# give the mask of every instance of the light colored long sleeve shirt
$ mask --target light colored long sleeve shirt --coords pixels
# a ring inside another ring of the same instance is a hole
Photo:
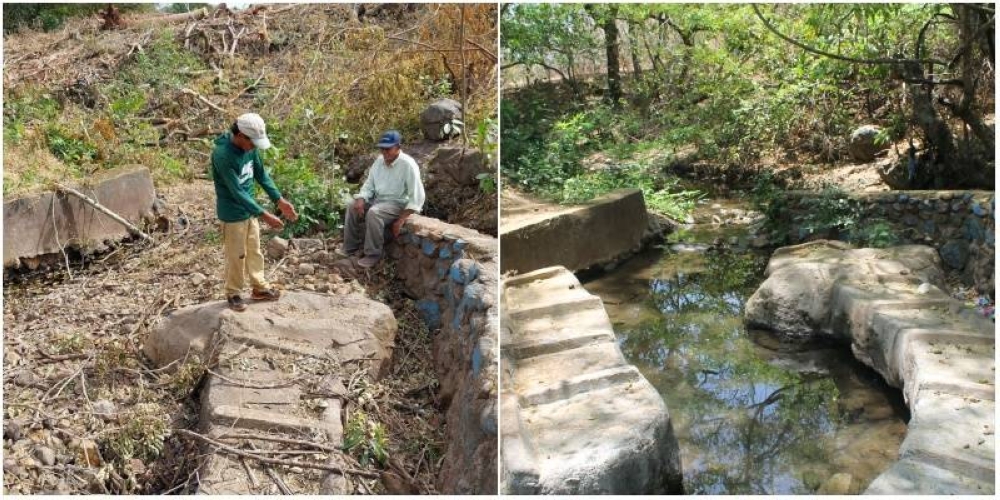
[[[401,152],[391,165],[386,165],[383,157],[379,155],[368,172],[367,177],[360,191],[354,198],[364,198],[368,203],[387,202],[395,202],[401,204],[406,209],[419,213],[422,209],[425,199],[425,193],[421,178],[418,164],[412,157]]]

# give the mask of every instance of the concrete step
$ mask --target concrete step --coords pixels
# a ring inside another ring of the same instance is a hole
[[[666,407],[659,395],[648,382],[614,385],[522,409],[522,423],[526,433],[534,437],[541,486],[538,493],[585,494],[665,494],[671,489],[666,483],[680,480],[680,458],[670,443],[675,441]],[[664,477],[662,471],[674,470],[674,477]]]
[[[994,417],[996,403],[992,401],[938,392],[931,389],[923,389],[913,405],[912,414],[906,437],[900,448],[901,459],[912,458],[984,482],[991,482],[995,476],[994,458],[995,454]]]
[[[981,481],[956,471],[942,468],[915,458],[908,458],[896,462],[886,471],[877,477],[863,493],[867,495],[990,495],[994,493],[995,489],[993,481]]]
[[[908,374],[904,394],[908,400],[913,398],[918,391],[931,390],[938,392],[965,396],[993,401],[995,397],[995,346],[991,343],[969,343],[963,341],[971,339],[984,340],[978,337],[953,335],[931,337],[907,336],[904,341],[907,345],[902,348],[901,366]]]
[[[502,468],[503,492],[515,494],[661,493],[681,490],[679,451],[663,399],[635,367],[627,364],[616,342],[612,326],[600,299],[585,292],[574,275],[564,268],[548,268],[510,279],[504,284],[502,353],[504,370]]]
[[[598,371],[592,371],[579,375],[558,380],[536,381],[537,385],[529,381],[525,381],[523,390],[519,394],[519,401],[522,407],[527,407],[547,404],[555,401],[572,397],[576,395],[617,385],[628,386],[638,383],[648,383],[635,367],[630,365],[620,365]]]
[[[585,346],[596,343],[615,341],[614,332],[610,325],[610,321],[604,308],[592,308],[576,311],[565,309],[556,309],[556,314],[544,315],[520,315],[520,321],[516,322],[518,327],[518,336],[504,346],[505,354],[516,360]]]

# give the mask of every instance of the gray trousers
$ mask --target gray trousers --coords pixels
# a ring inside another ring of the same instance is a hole
[[[365,215],[359,215],[353,210],[353,199],[346,209],[344,228],[344,249],[349,253],[354,253],[360,248],[363,240],[364,248],[364,255],[369,256],[381,256],[383,248],[387,226],[397,219],[405,206],[397,203],[377,201],[373,204],[365,203]]]

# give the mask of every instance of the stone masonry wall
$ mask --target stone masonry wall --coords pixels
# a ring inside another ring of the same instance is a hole
[[[994,294],[995,226],[995,197],[993,191],[891,191],[887,192],[851,194],[851,199],[859,204],[862,222],[882,219],[890,225],[903,244],[913,243],[929,245],[937,249],[947,268],[963,271],[963,281],[970,285],[974,284],[979,293]],[[797,218],[811,210],[815,193],[795,191],[788,193],[789,210],[785,215],[790,226],[789,236],[792,243],[798,243],[831,235],[811,235],[796,225]]]
[[[388,254],[395,262],[397,272],[410,296],[415,298],[424,320],[435,333],[434,348],[435,363],[441,384],[439,395],[446,406],[449,442],[443,468],[438,478],[438,490],[445,494],[494,494],[497,490],[497,436],[498,432],[497,385],[497,337],[499,329],[497,291],[499,270],[497,240],[472,230],[415,214],[409,218],[403,235],[389,245]]]

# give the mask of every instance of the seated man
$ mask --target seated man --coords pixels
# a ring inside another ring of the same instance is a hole
[[[346,209],[344,228],[344,244],[336,253],[346,257],[356,253],[361,247],[363,241],[364,256],[358,261],[359,267],[372,268],[382,257],[386,224],[390,223],[393,236],[398,237],[403,224],[410,215],[421,211],[425,198],[425,194],[418,165],[412,157],[400,151],[401,135],[398,131],[390,130],[382,135],[377,145],[381,150],[381,156],[374,161],[360,192]]]

